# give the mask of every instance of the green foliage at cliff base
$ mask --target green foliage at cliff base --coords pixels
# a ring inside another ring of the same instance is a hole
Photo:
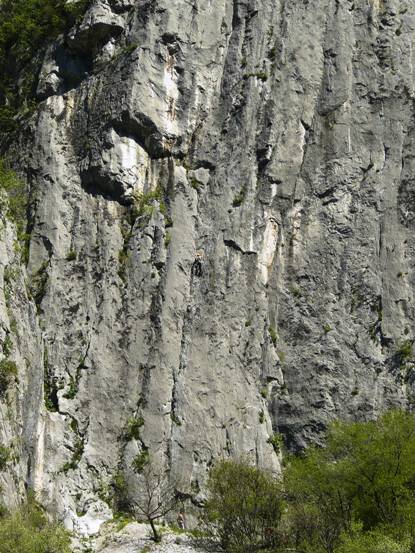
[[[69,553],[71,552],[69,535],[60,525],[48,522],[46,516],[37,504],[32,499],[18,511],[11,513],[3,512],[0,518],[0,553]]]
[[[218,463],[211,472],[208,486],[210,493],[206,506],[206,520],[211,534],[219,537],[226,551],[236,553],[260,551],[308,553],[414,553],[415,547],[415,415],[398,411],[391,411],[376,421],[357,423],[336,422],[329,427],[325,448],[313,447],[299,455],[286,456],[282,474],[279,479],[247,464],[228,461]]]

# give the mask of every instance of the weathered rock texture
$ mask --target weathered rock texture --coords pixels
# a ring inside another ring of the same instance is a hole
[[[47,505],[76,527],[88,531],[111,514],[104,495],[116,471],[125,471],[133,494],[136,479],[129,469],[132,458],[147,448],[161,458],[181,493],[196,503],[202,498],[207,469],[219,456],[248,456],[277,471],[280,462],[268,438],[281,431],[291,449],[318,439],[327,422],[337,417],[366,419],[393,405],[411,405],[413,373],[411,354],[398,353],[404,343],[410,351],[414,335],[415,179],[414,71],[415,3],[405,0],[95,0],[79,26],[48,49],[37,86],[40,108],[11,151],[26,175],[31,189],[30,260],[12,283],[7,309],[3,296],[0,303],[3,333],[10,332],[10,313],[16,319],[15,352],[20,371],[19,382],[1,405],[3,443],[14,441],[20,456],[2,479],[12,501],[17,476],[36,488]],[[17,263],[12,244],[13,229],[7,225],[1,246],[2,269]],[[128,420],[143,418],[139,439],[125,440]]]

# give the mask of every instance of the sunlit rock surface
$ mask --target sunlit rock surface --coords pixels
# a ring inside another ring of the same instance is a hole
[[[3,223],[0,271],[17,269],[4,285],[0,300],[1,334],[12,334],[20,380],[0,403],[1,441],[14,447],[17,459],[0,479],[11,504],[18,498],[14,475],[35,488],[44,503],[72,528],[88,535],[112,515],[105,495],[116,472],[124,470],[132,496],[138,484],[130,468],[132,458],[146,448],[160,459],[190,508],[203,500],[207,471],[216,458],[245,456],[278,472],[280,459],[268,440],[275,433],[283,433],[288,448],[296,449],[320,439],[326,424],[337,417],[367,419],[394,405],[411,406],[414,397],[412,356],[402,357],[400,348],[414,339],[415,179],[414,73],[415,5],[411,0],[137,0],[95,1],[77,28],[48,48],[37,88],[40,108],[11,152],[31,186],[31,241],[28,267],[22,267],[13,248],[13,227]],[[139,439],[125,440],[128,421],[143,417]]]

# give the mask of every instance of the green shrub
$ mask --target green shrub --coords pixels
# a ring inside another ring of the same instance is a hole
[[[281,484],[273,475],[242,462],[228,461],[221,461],[210,472],[208,484],[208,499],[205,506],[205,522],[211,535],[218,538],[225,550],[234,553],[245,553],[249,551],[262,551],[266,548],[277,545],[279,538],[279,526],[284,507]]]
[[[410,533],[414,538],[415,496],[413,483],[415,479],[415,417],[411,414],[398,411],[390,411],[377,420],[364,423],[333,423],[328,430],[326,448],[311,447],[302,456],[290,458],[285,473],[285,486],[290,502],[292,532],[298,549],[332,552],[338,547],[341,553],[384,551],[379,544],[390,542],[391,549],[386,551],[393,551],[393,534],[404,538]],[[358,522],[365,533],[372,533],[364,536],[356,535],[341,546],[344,535],[353,536],[353,522]],[[389,534],[391,538],[380,538],[378,532]]]
[[[2,348],[3,354],[7,357],[12,353],[13,349],[13,343],[9,332],[8,332],[4,340]]]
[[[127,426],[124,437],[126,441],[130,441],[134,439],[139,441],[140,437],[140,430],[143,425],[144,427],[144,421],[143,417],[134,418],[134,417],[127,420]]]
[[[273,448],[276,454],[278,454],[281,452],[284,445],[284,439],[282,434],[278,433],[274,433],[273,435],[268,438],[267,442],[272,445]]]
[[[263,387],[260,391],[261,396],[263,399],[267,399],[268,395],[268,391],[267,387]]]
[[[33,501],[30,501],[19,510],[13,513],[8,513],[4,516],[0,518],[0,553],[71,553],[70,536],[60,525],[49,522],[40,507]]]
[[[0,132],[12,132],[17,128],[16,115],[19,111],[25,110],[30,113],[34,108],[33,96],[37,77],[41,63],[41,54],[48,43],[62,33],[69,29],[84,12],[89,4],[89,0],[81,0],[69,3],[64,0],[1,0],[0,5],[0,73],[2,77],[0,84]]]
[[[278,334],[276,329],[274,326],[270,325],[268,328],[268,332],[275,347],[276,346],[278,339]]]
[[[144,469],[149,463],[150,458],[149,453],[147,449],[145,449],[139,453],[133,460],[132,463],[132,467],[134,471],[138,474],[142,473]]]
[[[0,397],[3,396],[10,385],[16,379],[18,372],[16,363],[6,358],[0,361]]]
[[[71,470],[75,470],[78,466],[83,454],[84,450],[84,441],[81,437],[77,436],[75,441],[74,448],[71,460],[65,463],[62,468],[61,471],[65,473]]]
[[[69,387],[67,391],[63,396],[66,399],[74,399],[76,396],[78,392],[79,383],[78,383],[77,379],[70,375]]]
[[[233,200],[232,205],[234,207],[240,207],[245,200],[246,198],[246,189],[245,187],[237,194],[236,194]]]
[[[6,468],[8,462],[10,461],[11,457],[11,449],[1,444],[0,445],[0,471],[4,471]]]
[[[292,295],[296,298],[300,298],[302,296],[302,292],[300,288],[297,286],[293,284],[292,284],[289,286],[289,290]]]
[[[114,510],[118,513],[128,513],[131,507],[128,494],[128,487],[126,479],[122,471],[118,471],[113,477],[111,483],[111,487],[113,491],[113,506]]]
[[[136,217],[147,215],[150,216],[154,211],[153,201],[159,201],[160,211],[163,215],[167,212],[163,197],[163,191],[160,185],[154,189],[146,193],[136,191],[133,198],[134,200],[134,205],[135,213]]]
[[[413,341],[408,339],[399,344],[396,353],[399,359],[401,365],[404,364],[412,359],[413,355]]]

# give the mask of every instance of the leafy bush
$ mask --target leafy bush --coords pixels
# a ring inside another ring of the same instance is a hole
[[[271,444],[276,454],[278,454],[281,452],[284,445],[284,439],[282,434],[278,433],[274,433],[273,435],[269,437],[267,441]]]
[[[148,450],[146,448],[137,455],[135,457],[132,462],[133,471],[140,475],[148,464],[150,459]]]
[[[210,533],[220,539],[221,544],[227,551],[241,553],[277,546],[279,535],[279,525],[284,506],[282,494],[281,484],[273,475],[242,462],[222,461],[217,464],[210,473],[208,485],[209,497],[205,507],[205,520]]]
[[[396,530],[402,536],[413,531],[415,516],[415,495],[414,491],[415,473],[415,420],[412,414],[392,410],[378,420],[365,423],[335,423],[330,427],[325,449],[311,448],[301,457],[291,457],[285,472],[285,484],[289,499],[292,533],[297,548],[313,551],[326,551],[330,553],[341,544],[341,536],[352,535],[353,522],[359,522],[365,532],[374,532],[380,529],[387,535]],[[353,540],[346,540],[348,548],[339,551],[354,551]],[[379,538],[374,534],[366,538],[368,543]],[[356,543],[364,538],[354,536]],[[366,551],[378,551],[372,548]]]
[[[135,418],[133,417],[128,420],[127,424],[127,428],[124,437],[126,441],[130,441],[134,439],[139,441],[140,435],[140,430],[143,425],[144,425],[144,421],[143,417],[141,417]]]
[[[70,553],[70,538],[68,534],[59,524],[49,523],[44,514],[34,501],[29,501],[20,511],[7,514],[0,518],[0,553]]]
[[[131,506],[128,493],[128,485],[124,474],[119,470],[113,477],[111,484],[112,492],[113,490],[113,507],[116,513],[129,513],[131,509]]]
[[[217,537],[226,551],[234,553],[256,551],[295,551],[299,553],[414,553],[415,547],[415,415],[400,411],[390,411],[375,421],[357,423],[335,422],[329,428],[325,447],[311,447],[303,453],[287,456],[283,470],[283,485],[265,472],[241,462],[222,461],[211,471],[208,486],[209,494],[204,515],[211,534]],[[279,450],[282,442],[281,435],[275,434],[269,441]]]
[[[162,187],[158,184],[156,188],[146,193],[136,191],[133,196],[133,217],[135,218],[145,216],[151,216],[155,210],[154,201],[157,201],[159,204],[160,213],[166,218],[168,218],[168,211],[164,201],[164,196]]]

